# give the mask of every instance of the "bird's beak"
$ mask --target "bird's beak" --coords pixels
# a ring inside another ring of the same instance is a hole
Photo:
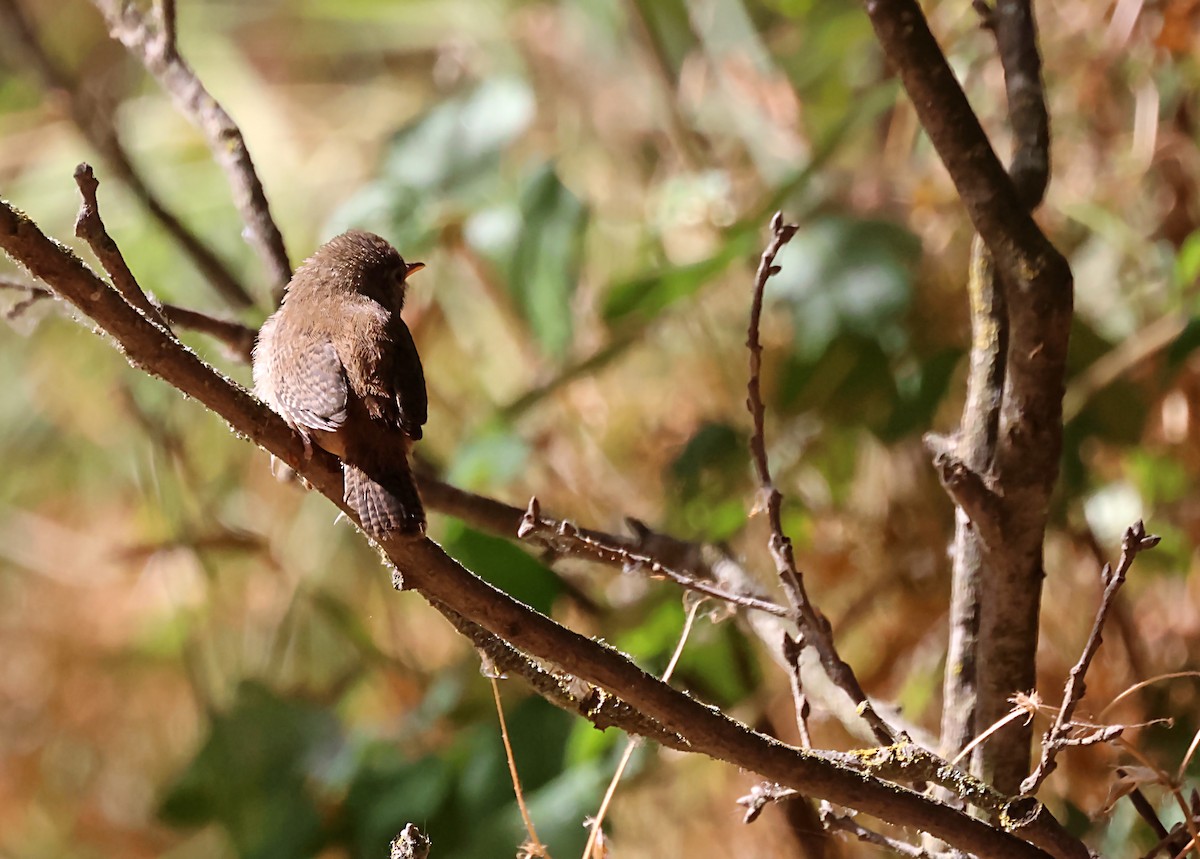
[[[411,263],[406,263],[406,271],[405,275],[407,277],[425,268],[427,266],[422,262],[413,262]]]

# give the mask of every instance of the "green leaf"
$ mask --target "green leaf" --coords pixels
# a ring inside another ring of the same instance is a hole
[[[508,282],[518,307],[544,350],[555,357],[562,356],[570,344],[573,330],[572,303],[579,275],[584,232],[588,219],[587,206],[562,184],[552,165],[546,164],[539,168],[525,185],[520,200],[521,228],[509,267]]]
[[[742,230],[729,237],[719,251],[706,259],[692,264],[670,267],[651,275],[637,277],[614,286],[607,294],[602,310],[605,321],[610,324],[629,321],[648,322],[676,301],[689,296],[727,269],[731,263],[752,253],[754,232]]]
[[[895,354],[906,345],[905,314],[911,302],[912,274],[920,255],[920,241],[906,229],[891,222],[830,217],[806,224],[776,258],[783,271],[768,282],[768,294],[786,303],[792,309],[795,327],[795,348],[801,357],[810,360],[823,353],[841,333],[851,333],[875,340],[890,354]]]
[[[699,45],[692,30],[688,8],[682,0],[634,0],[633,5],[644,24],[656,53],[668,68],[672,76],[677,78],[685,59]]]
[[[443,545],[447,552],[465,566],[504,592],[539,611],[548,614],[554,602],[563,593],[563,586],[557,575],[520,548],[506,540],[483,534],[459,522],[451,522],[443,535]]]
[[[484,428],[475,436],[460,446],[447,476],[448,481],[464,488],[480,490],[495,486],[502,486],[518,475],[525,467],[530,453],[528,444],[513,433],[494,424]]]
[[[785,413],[815,412],[825,419],[843,426],[864,426],[881,436],[892,422],[899,400],[899,396],[889,359],[879,342],[862,334],[848,332],[839,334],[815,359],[808,360],[799,352],[790,355],[784,365],[776,394],[776,408]]]
[[[321,846],[323,834],[317,794],[326,768],[338,752],[343,740],[338,722],[331,713],[314,704],[296,699],[283,699],[259,683],[245,682],[239,688],[232,709],[215,715],[203,746],[162,802],[158,814],[167,823],[188,828],[214,822],[224,827],[240,856],[246,859],[292,859],[315,854]]]
[[[1176,256],[1174,278],[1176,286],[1184,290],[1191,290],[1200,280],[1200,230],[1190,233],[1183,242]]]
[[[527,82],[513,78],[494,78],[486,81],[465,96],[442,102],[417,120],[398,131],[392,140],[382,170],[383,177],[395,185],[434,194],[460,190],[491,173],[501,153],[529,127],[537,106]]]
[[[407,248],[428,242],[448,211],[482,205],[502,186],[501,155],[529,127],[537,107],[529,85],[520,79],[502,77],[487,80],[469,93],[444,101],[395,132],[376,178],[353,195],[331,218],[331,233],[355,225],[381,232],[399,246]]]

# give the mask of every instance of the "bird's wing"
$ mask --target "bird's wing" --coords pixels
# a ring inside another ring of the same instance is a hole
[[[409,438],[419,441],[423,434],[422,426],[427,422],[428,408],[427,392],[421,361],[410,331],[405,323],[397,317],[393,327],[396,356],[394,364],[394,383],[401,427]]]
[[[313,430],[337,431],[345,421],[347,414],[347,384],[343,367],[332,342],[319,338],[274,356],[272,371],[276,400],[284,417],[297,428]]]

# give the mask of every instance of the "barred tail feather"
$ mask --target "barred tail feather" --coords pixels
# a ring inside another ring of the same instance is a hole
[[[413,477],[407,468],[382,475],[385,486],[357,467],[344,462],[344,498],[348,506],[357,513],[364,529],[370,536],[378,538],[394,532],[413,535],[423,534],[426,522],[423,506]]]

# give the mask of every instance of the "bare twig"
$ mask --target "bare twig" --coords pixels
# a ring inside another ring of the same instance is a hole
[[[169,303],[163,303],[161,310],[172,327],[192,330],[212,337],[225,346],[231,357],[242,363],[248,364],[251,360],[253,348],[258,332],[253,328],[231,320],[226,320],[192,309]]]
[[[45,299],[53,298],[54,294],[49,290],[43,287],[16,279],[0,276],[0,289],[25,293],[25,297],[18,300],[4,312],[4,318],[10,322],[15,320],[23,314],[31,307],[38,302]]]
[[[529,839],[526,843],[532,856],[546,856],[547,852],[539,837],[526,805],[509,736],[496,676],[489,678],[499,722],[500,730],[516,800]]]
[[[202,312],[165,302],[159,309],[172,329],[192,330],[214,337],[228,349],[232,358],[242,363],[249,363],[257,333],[255,329],[235,321],[221,319]],[[0,288],[26,292],[29,296],[7,312],[10,316],[18,314],[35,301],[56,298],[55,293],[43,286],[0,277]]]
[[[1200,671],[1191,670],[1191,671],[1172,672],[1158,675],[1139,682],[1125,689],[1104,707],[1099,714],[1101,718],[1125,698],[1155,683],[1165,680],[1187,678],[1200,679]]]
[[[592,859],[598,840],[602,835],[602,824],[618,785],[638,744],[636,740],[631,739],[625,749],[606,791],[599,808],[591,823],[589,835],[583,855],[583,859]],[[668,664],[661,677],[664,683],[668,682],[673,674],[691,632],[701,601],[693,599],[686,613],[685,620],[676,647]]]
[[[536,538],[543,544],[557,551],[622,568],[626,572],[644,574],[651,578],[668,579],[684,588],[737,606],[783,617],[790,616],[786,609],[770,601],[728,592],[717,586],[675,569],[652,557],[629,548],[597,532],[585,533],[566,520],[554,520],[542,516],[539,501],[533,496],[516,532],[520,539]]]
[[[1146,533],[1141,519],[1126,531],[1122,543],[1122,554],[1115,570],[1106,565],[1102,572],[1105,589],[1090,634],[1079,659],[1070,672],[1064,692],[1063,703],[1054,722],[1043,737],[1041,759],[1035,769],[1021,785],[1023,794],[1032,794],[1057,766],[1056,757],[1061,748],[1068,744],[1068,734],[1074,713],[1086,690],[1085,675],[1102,641],[1102,631],[1111,606],[1139,552],[1155,547],[1161,538]]]
[[[155,302],[143,292],[129,268],[118,246],[108,233],[100,216],[97,196],[98,182],[90,165],[82,163],[77,166],[74,176],[83,200],[75,225],[75,235],[85,240],[91,248],[109,276],[113,285],[131,305],[140,310],[151,320],[165,327],[167,323]]]
[[[802,747],[811,749],[812,743],[808,728],[808,719],[810,712],[809,703],[804,689],[800,663],[804,645],[802,634],[798,639],[785,634],[782,647],[785,658],[789,664],[789,679],[793,697],[795,717]]]
[[[761,782],[752,787],[750,792],[736,800],[737,803],[747,809],[742,821],[746,824],[753,823],[767,806],[773,803],[796,796],[798,792],[793,789],[785,787],[777,783]]]
[[[895,743],[898,735],[876,712],[849,665],[842,660],[835,647],[829,622],[810,600],[795,561],[793,547],[782,526],[782,494],[772,483],[765,443],[765,408],[761,394],[761,371],[762,349],[760,338],[760,324],[763,306],[763,296],[767,280],[781,269],[774,262],[779,251],[795,236],[798,226],[784,223],[782,213],[776,212],[771,222],[772,237],[762,254],[755,278],[747,341],[750,365],[747,402],[754,424],[750,447],[771,529],[770,550],[781,582],[797,621],[804,633],[804,642],[816,648],[822,665],[833,681],[847,693],[881,745]]]
[[[800,750],[759,734],[649,675],[611,648],[570,631],[512,599],[466,571],[430,540],[395,537],[384,540],[381,547],[403,577],[405,587],[417,590],[429,601],[443,604],[533,656],[567,666],[572,674],[610,691],[647,716],[686,739],[695,750],[759,773],[764,777],[888,821],[926,831],[980,857],[1044,858],[1046,853],[1021,838],[922,795],[855,770],[825,754]],[[0,204],[0,247],[90,317],[118,343],[131,362],[156,375],[220,414],[231,426],[287,463],[354,521],[343,500],[341,468],[335,457],[315,449],[306,457],[303,443],[282,419],[240,387],[227,380],[134,309],[64,247],[46,238],[33,222],[5,204]]]
[[[282,236],[270,212],[266,196],[239,128],[220,104],[211,95],[176,49],[173,2],[159,3],[153,16],[122,0],[92,0],[104,17],[111,33],[138,59],[170,95],[178,109],[201,130],[215,159],[225,172],[232,189],[235,204],[245,225],[246,238],[262,259],[273,285],[274,297],[279,298],[292,273]]]
[[[864,843],[887,849],[901,856],[912,857],[916,859],[933,859],[933,854],[918,846],[881,834],[859,824],[852,815],[839,814],[827,803],[823,803],[821,810],[821,821],[827,828],[848,833]]]

